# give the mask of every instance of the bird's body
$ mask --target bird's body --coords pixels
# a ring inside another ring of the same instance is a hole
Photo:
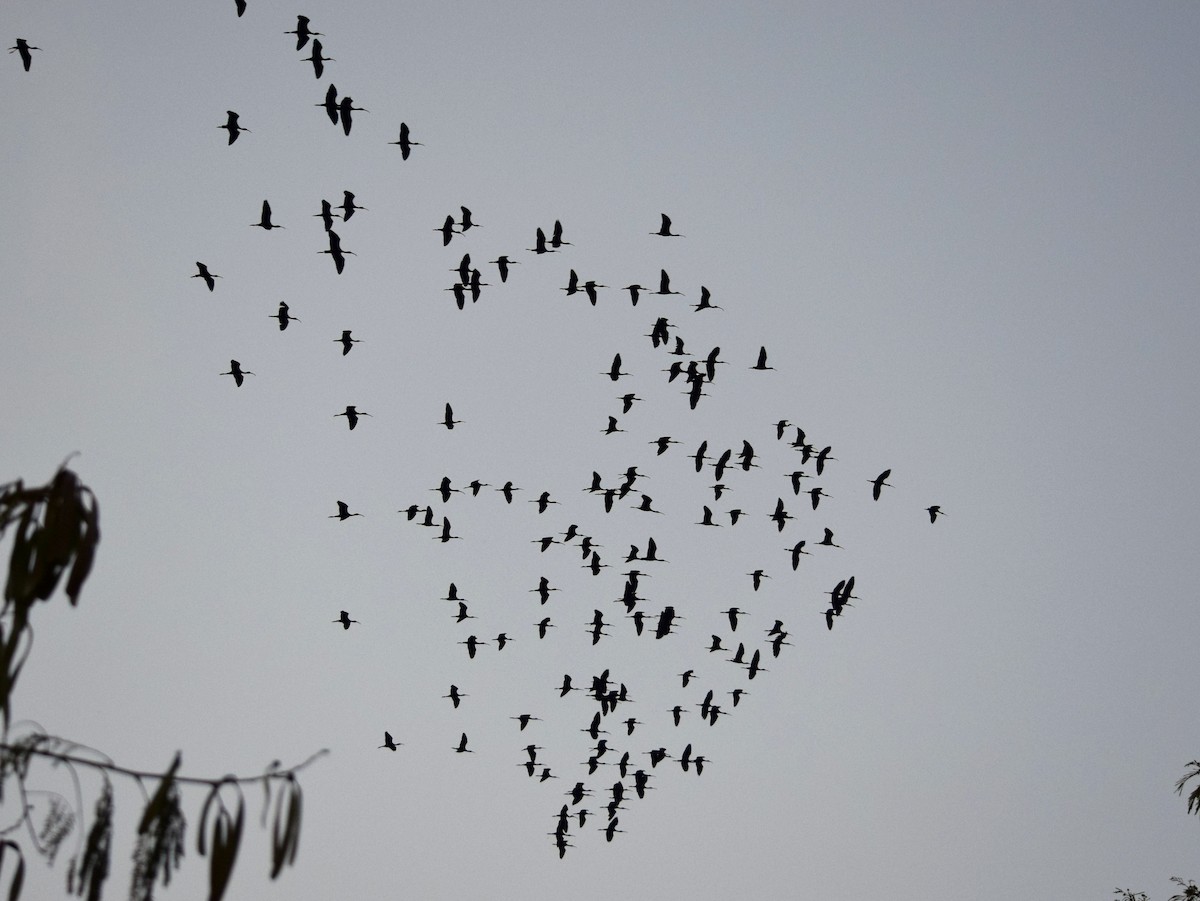
[[[229,110],[227,113],[227,122],[223,125],[217,127],[228,131],[228,144],[231,145],[237,140],[241,132],[250,130],[239,125],[239,115],[236,111]]]
[[[342,274],[344,267],[346,254],[355,255],[353,251],[345,250],[341,247],[340,236],[334,231],[330,229],[325,232],[329,243],[329,248],[318,253],[329,253],[334,262],[337,273]]]
[[[222,276],[210,272],[206,264],[196,261],[198,272],[192,275],[193,278],[201,278],[204,282],[211,293],[215,288],[215,279]]]
[[[660,295],[678,295],[682,296],[682,292],[674,291],[670,290],[670,278],[665,269],[660,270],[660,281],[659,290],[653,293]]]
[[[357,410],[355,405],[348,405],[343,413],[334,414],[335,416],[345,416],[350,430],[354,430],[358,422],[358,418],[362,416],[371,416],[371,414]]]
[[[412,146],[424,146],[419,142],[415,142],[410,139],[410,130],[406,123],[400,123],[399,138],[396,142],[388,142],[400,147],[403,160],[408,160]]]
[[[25,38],[18,38],[15,45],[11,48],[9,48],[9,52],[16,52],[19,54],[23,67],[26,72],[30,71],[32,58],[31,51],[36,50],[41,50],[41,48],[35,46],[31,46]]]
[[[241,369],[240,363],[236,360],[230,360],[230,370],[219,374],[224,375],[231,375],[234,379],[236,387],[241,387],[243,383],[245,375],[252,375],[255,373]]]
[[[356,210],[367,210],[367,208],[356,205],[355,200],[355,193],[344,190],[343,193],[342,215],[343,221],[348,221],[353,215]]]
[[[664,213],[661,216],[661,223],[659,231],[649,234],[666,237],[681,237],[682,235],[672,232],[671,227],[672,223],[670,217]]]
[[[280,302],[279,308],[277,313],[268,317],[278,320],[280,331],[286,330],[289,322],[299,322],[300,320],[289,315],[289,305],[285,302]]]
[[[338,112],[341,124],[345,135],[349,136],[352,126],[352,112],[357,111],[370,111],[364,108],[353,107],[351,96],[347,95],[342,97],[338,105]]]
[[[342,624],[344,630],[349,630],[351,623],[357,623],[360,621],[350,619],[348,612],[344,610],[342,610],[338,619],[331,622]]]
[[[885,480],[891,475],[891,470],[887,469],[878,475],[874,480],[870,480],[873,487],[872,496],[875,501],[879,500],[882,487],[891,485]]]
[[[322,33],[316,32],[311,30],[309,24],[310,20],[307,16],[297,15],[297,27],[293,30],[285,32],[285,34],[295,34],[297,38],[296,50],[301,50],[308,42],[311,36],[323,36]]]
[[[749,368],[757,370],[772,370],[775,368],[767,365],[767,352],[765,346],[762,346],[759,353],[756,364]]]
[[[337,92],[336,86],[331,83],[328,87],[326,92],[324,101],[314,105],[324,108],[330,121],[336,126],[338,123],[339,110]]]
[[[332,58],[324,57],[322,45],[318,39],[314,39],[312,43],[312,48],[311,55],[304,60],[312,63],[315,76],[318,80],[323,77],[324,66],[324,62],[331,61],[336,61]]]
[[[361,516],[364,514],[358,513],[351,513],[348,508],[348,506],[344,501],[337,501],[338,513],[330,515],[329,518],[336,518],[340,521],[344,521],[353,516]]]
[[[334,343],[340,343],[342,346],[342,352],[343,356],[349,354],[352,348],[355,343],[360,343],[362,339],[355,339],[351,337],[353,330],[343,330],[340,338],[334,339]]]

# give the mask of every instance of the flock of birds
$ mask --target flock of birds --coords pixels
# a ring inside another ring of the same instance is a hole
[[[479,499],[485,488],[497,493],[519,528],[531,520],[539,527],[529,533],[529,600],[524,607],[484,613],[451,582],[443,601],[450,603],[454,642],[463,647],[463,675],[442,697],[457,711],[469,696],[459,685],[469,683],[471,660],[527,640],[570,643],[573,634],[595,646],[621,629],[643,642],[679,642],[698,661],[676,675],[680,700],[669,708],[630,713],[639,693],[608,667],[586,677],[566,672],[526,709],[507,713],[514,722],[513,760],[534,786],[570,785],[553,803],[551,838],[561,858],[594,816],[608,842],[621,832],[619,815],[657,786],[668,767],[699,776],[713,762],[690,741],[642,740],[645,732],[687,730],[685,719],[710,729],[730,717],[750,694],[750,684],[790,647],[795,627],[774,616],[770,628],[746,628],[757,612],[754,600],[766,580],[801,571],[805,557],[840,549],[833,529],[806,524],[829,509],[826,472],[836,461],[832,445],[817,441],[786,417],[763,423],[762,434],[719,443],[703,440],[688,453],[674,449],[683,441],[623,423],[648,391],[646,377],[630,375],[619,352],[595,378],[621,385],[626,378],[641,386],[618,394],[619,412],[598,414],[600,435],[637,434],[645,456],[617,473],[592,472],[570,495],[499,481],[430,479],[433,498],[415,501],[398,512],[441,544],[470,538],[455,533],[447,511],[455,496]],[[687,609],[653,601],[647,580],[672,571],[653,534],[604,532],[602,544],[578,523],[587,518],[603,521],[618,506],[635,510],[682,542],[689,529],[773,529],[778,541],[746,575],[745,598],[724,608],[704,598]],[[665,267],[654,286],[635,282],[620,287],[641,341],[647,339],[663,363],[659,378],[680,390],[692,412],[714,391],[773,371],[765,345],[734,362],[717,346],[692,354],[673,315],[711,315],[720,309],[704,285],[687,314]],[[561,220],[548,229],[533,227],[533,246],[488,260],[502,286],[520,264],[548,266],[547,255],[571,253]],[[313,231],[322,236],[337,275],[355,252],[343,247],[334,222],[348,223],[362,207],[348,190],[338,205],[322,198]],[[488,282],[467,251],[449,268],[458,279],[445,288],[460,311],[479,301]],[[679,521],[679,505],[647,493],[646,483],[670,466],[696,480],[687,497],[695,516]],[[855,575],[848,573],[820,595],[825,628],[832,630],[857,600]],[[587,741],[583,762],[562,751],[554,761],[542,753],[556,734],[551,720],[572,718]],[[292,34],[319,81],[330,58],[307,17],[299,16]],[[329,83],[319,107],[349,137],[355,112],[365,111]],[[435,227],[442,248],[467,242],[478,224],[467,205]],[[561,291],[596,306],[608,285],[568,269]],[[573,556],[580,573],[577,580],[552,584],[538,564],[549,554]],[[884,504],[892,469],[856,477],[862,495]],[[649,241],[684,238],[666,213],[646,235]],[[268,232],[284,228],[265,199],[257,221],[248,224]],[[232,146],[248,131],[231,109],[222,125]],[[371,413],[349,404],[338,413],[352,432]],[[271,316],[281,332],[300,321],[282,301]],[[403,122],[396,142],[403,161],[419,146]],[[221,276],[199,260],[194,275],[213,293]],[[233,358],[225,372],[239,389],[253,373]],[[364,515],[339,498],[330,517],[341,523]],[[638,302],[653,297],[674,308],[668,315],[646,314]],[[474,753],[466,728],[446,748],[458,755]],[[437,425],[452,431],[463,424],[448,401]],[[359,341],[349,329],[332,339],[347,356]],[[19,38],[14,47],[28,72],[34,46]],[[388,729],[379,748],[395,752],[404,745]],[[343,609],[333,622],[348,630],[360,622]],[[503,618],[495,635],[471,624]],[[940,504],[923,508],[932,524],[943,514]],[[246,11],[245,0],[237,0],[238,17]]]

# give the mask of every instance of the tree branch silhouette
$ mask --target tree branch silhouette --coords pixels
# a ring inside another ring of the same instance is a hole
[[[26,856],[21,842],[9,836],[26,826],[29,847],[52,863],[63,841],[74,831],[78,845],[67,869],[67,892],[100,901],[110,865],[113,825],[112,775],[135,780],[146,801],[137,829],[130,897],[134,901],[151,901],[158,879],[166,886],[184,854],[186,825],[180,788],[207,787],[196,830],[198,855],[209,858],[209,901],[220,901],[228,885],[243,835],[245,801],[241,786],[259,784],[263,787],[262,829],[271,813],[271,879],[277,878],[284,866],[294,863],[300,836],[302,796],[297,774],[328,752],[322,749],[295,766],[284,768],[277,759],[260,775],[205,778],[179,774],[181,755],[178,751],[164,774],[129,768],[84,745],[35,730],[15,740],[10,738],[12,692],[33,645],[31,614],[38,602],[49,600],[65,578],[64,593],[74,607],[90,574],[100,537],[99,508],[94,495],[67,466],[68,458],[47,485],[27,489],[21,480],[0,485],[0,541],[11,528],[13,541],[0,616],[0,814],[5,808],[5,789],[15,782],[18,809],[11,824],[0,829],[0,886],[7,880],[9,901],[19,898],[24,882]],[[66,767],[74,788],[74,805],[53,791],[41,830],[36,829],[28,781],[31,763],[35,758]],[[84,793],[77,768],[90,768],[103,778],[89,829],[84,839]]]

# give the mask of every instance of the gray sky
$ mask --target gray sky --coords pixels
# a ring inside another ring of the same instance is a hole
[[[248,773],[328,747],[333,753],[303,775],[307,811],[297,867],[268,885],[264,835],[249,833],[228,898],[545,896],[774,897],[1108,897],[1116,884],[1167,896],[1170,875],[1196,876],[1197,825],[1171,787],[1200,747],[1185,643],[1194,632],[1196,309],[1198,9],[1187,4],[790,4],[310,3],[305,9],[333,61],[319,82],[294,47],[295,8],[254,0],[240,20],[231,3],[52,5],[8,3],[5,32],[39,46],[30,73],[6,56],[0,93],[5,350],[0,358],[1,478],[43,482],[66,455],[100,499],[104,535],[96,570],[77,611],[58,600],[41,610],[14,712],[139,768],[164,769],[178,748],[192,774]],[[566,672],[582,685],[605,668],[631,690],[634,737],[605,720],[617,751],[693,747],[712,761],[699,778],[666,761],[645,800],[628,800],[612,845],[598,832],[616,767],[585,775],[592,700],[554,691]],[[620,606],[624,550],[651,535],[668,561],[641,583],[647,612],[672,604],[685,619],[668,639],[638,638]],[[673,360],[645,337],[661,315],[700,357],[717,345],[725,362],[695,411],[660,371]],[[834,451],[817,512],[786,483],[800,456],[773,434],[782,417]],[[705,439],[713,453],[751,441],[761,468],[731,474],[720,502],[686,457]],[[585,494],[593,469],[611,485],[637,464],[661,517]],[[353,255],[337,276],[315,212],[346,189],[367,209],[334,226]],[[564,861],[548,834],[575,780],[596,791]],[[576,524],[603,545],[600,577],[580,569],[577,542],[541,553],[530,541]],[[465,252],[491,284],[461,313],[446,290]],[[492,488],[442,504],[431,490],[442,476],[522,487],[511,507]],[[706,649],[713,632],[767,655],[757,679]],[[363,108],[347,137],[317,109],[329,82]],[[443,544],[395,511],[430,502],[464,540]],[[827,632],[823,591],[852,574],[860,600]],[[442,247],[434,228],[465,203],[482,226]],[[629,301],[622,284],[654,285],[662,268],[685,296]],[[595,308],[562,292],[570,269],[606,285]],[[529,741],[562,778],[538,785],[518,767]],[[525,249],[558,218],[572,246],[540,258]],[[469,659],[459,641],[504,630],[514,642]],[[206,873],[191,844],[175,897],[190,896]],[[477,619],[455,624],[444,594],[454,580]],[[642,397],[612,436],[600,434],[626,390]],[[709,687],[730,715],[704,726],[695,709]],[[774,660],[762,638],[780,617],[792,643]],[[63,862],[30,874],[42,894],[62,888]],[[250,131],[231,147],[218,127],[232,108]],[[135,788],[117,794],[128,836],[140,811]],[[110,896],[124,892],[129,845],[118,845]],[[393,142],[402,120],[421,144],[405,162]],[[792,573],[784,547],[803,537],[814,552]],[[767,516],[780,496],[796,519],[779,535]],[[352,432],[334,414],[350,403],[373,415]],[[269,317],[283,299],[300,320],[281,333]],[[632,376],[616,385],[601,376],[618,351]],[[543,609],[530,591],[544,574],[560,589]],[[597,608],[612,625],[594,647],[585,630]],[[193,274],[198,259],[222,276],[211,295]],[[251,229],[266,198],[283,230]],[[490,261],[504,252],[520,262],[503,285]],[[224,372],[233,357],[254,373],[239,390]],[[875,504],[867,482],[888,467],[892,485]],[[347,327],[363,341],[345,358],[333,340]],[[545,489],[561,503],[540,516],[528,501]],[[733,604],[750,612],[734,634],[720,612]],[[665,211],[685,238],[651,237]],[[436,425],[448,400],[463,423],[450,432]],[[647,442],[662,434],[683,442],[658,458]],[[702,284],[724,310],[693,312]],[[761,566],[773,577],[755,594],[745,573]],[[539,643],[532,624],[548,613],[558,627]],[[454,682],[469,696],[457,711],[442,697]],[[543,718],[521,733],[509,718],[524,711]],[[395,754],[378,749],[385,728],[405,745]],[[342,608],[362,623],[346,632],[331,622]],[[749,371],[762,344],[775,371]],[[696,526],[705,503],[726,526]],[[812,549],[827,526],[843,547]],[[339,499],[364,516],[330,520]],[[464,730],[475,754],[451,752]],[[725,691],[749,689],[735,711]]]

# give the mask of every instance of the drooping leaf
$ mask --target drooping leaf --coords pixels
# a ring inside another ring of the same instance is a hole
[[[113,826],[112,789],[111,783],[106,779],[101,795],[97,801],[93,824],[87,839],[78,871],[78,894],[82,897],[86,889],[88,901],[100,901],[103,884],[108,877]]]

